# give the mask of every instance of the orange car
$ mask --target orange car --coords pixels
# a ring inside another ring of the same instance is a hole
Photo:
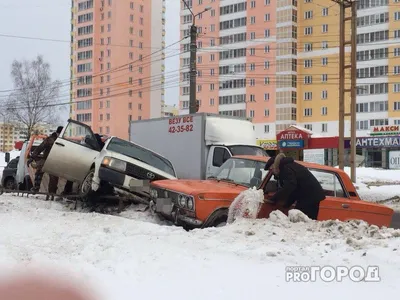
[[[152,210],[179,225],[189,228],[201,228],[226,225],[229,206],[241,192],[255,186],[259,189],[263,189],[265,197],[273,195],[276,191],[277,184],[270,172],[263,169],[269,157],[247,156],[234,156],[226,161],[212,178],[205,180],[165,180],[155,181],[151,183]],[[318,216],[318,220],[324,220],[337,219],[343,221],[359,219],[378,226],[390,226],[391,221],[394,211],[390,208],[383,205],[362,201],[349,177],[343,170],[327,166],[297,161],[309,169],[321,184],[326,194],[326,199],[321,202]],[[263,203],[257,218],[267,218],[271,211],[277,208],[287,214],[288,209],[284,209],[279,203],[275,208],[271,204]]]

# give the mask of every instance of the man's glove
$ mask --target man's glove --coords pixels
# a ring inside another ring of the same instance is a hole
[[[271,199],[266,198],[265,200],[264,198],[264,203],[270,204],[271,205],[276,205],[276,202],[269,200]]]

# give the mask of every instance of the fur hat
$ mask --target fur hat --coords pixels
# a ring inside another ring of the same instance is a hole
[[[284,153],[279,153],[275,158],[274,162],[273,163],[272,168],[276,169],[274,170],[279,170],[279,166],[282,159],[286,157]]]
[[[270,158],[266,164],[264,168],[264,170],[268,170],[272,167],[278,167],[279,169],[279,165],[282,159],[282,158],[286,157],[284,153],[279,153],[279,154]]]

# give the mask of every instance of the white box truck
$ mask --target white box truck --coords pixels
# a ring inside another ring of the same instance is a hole
[[[256,138],[253,124],[247,119],[204,113],[196,113],[187,115],[135,121],[131,121],[129,131],[130,141],[137,143],[156,152],[170,160],[175,169],[179,179],[205,179],[210,176],[229,158],[234,155],[255,155],[268,156],[264,149],[256,145]]]

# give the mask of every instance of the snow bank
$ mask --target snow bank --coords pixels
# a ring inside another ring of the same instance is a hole
[[[261,220],[239,219],[225,227],[188,231],[178,227],[166,226],[114,216],[89,213],[68,212],[58,205],[2,195],[0,209],[0,276],[7,276],[17,267],[59,268],[64,277],[77,280],[86,286],[91,286],[104,296],[98,299],[108,300],[157,299],[161,298],[179,300],[191,299],[196,300],[204,299],[257,300],[266,293],[285,299],[292,299],[300,294],[307,295],[309,300],[318,299],[322,293],[327,300],[342,298],[346,299],[352,293],[363,299],[377,299],[384,293],[388,297],[396,297],[398,293],[398,280],[400,260],[398,231],[371,227],[361,222],[317,222],[307,219],[299,211],[292,211],[288,217],[277,211],[272,213],[270,219]],[[349,281],[325,283],[319,281],[313,284],[313,293],[309,292],[310,284],[294,284],[285,280],[285,268],[289,265],[309,265],[355,266],[380,265],[381,284],[355,283]]]
[[[362,167],[358,167],[356,170],[357,182],[368,183],[374,183],[378,182],[385,183],[400,183],[400,174],[399,170],[371,168]],[[351,171],[350,167],[345,167],[344,170],[350,177]]]

